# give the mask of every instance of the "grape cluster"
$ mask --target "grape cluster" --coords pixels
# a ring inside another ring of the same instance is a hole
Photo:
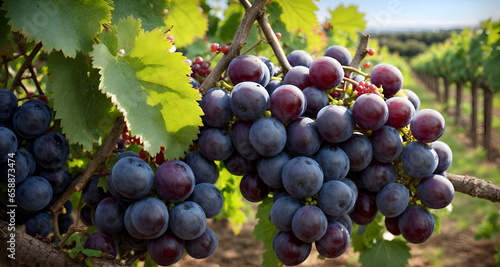
[[[134,136],[132,138],[125,128],[117,147],[119,154],[107,175],[107,193],[99,183],[99,174],[94,175],[83,190],[82,197],[86,204],[81,210],[80,217],[87,226],[95,226],[98,231],[87,237],[85,248],[100,250],[117,257],[122,242],[126,248],[139,253],[146,250],[153,261],[160,265],[172,265],[181,259],[185,251],[194,258],[199,259],[210,256],[218,246],[218,239],[214,231],[207,227],[207,218],[213,218],[221,212],[223,207],[223,197],[220,191],[214,184],[220,176],[216,164],[202,157],[197,150],[186,154],[183,160],[164,160],[161,152],[152,158],[143,150],[139,153],[129,150],[124,150],[128,144],[141,144]]]
[[[32,236],[39,235],[46,238],[52,231],[52,218],[48,213],[50,207],[71,183],[72,179],[70,172],[65,166],[69,156],[69,144],[64,136],[52,131],[53,123],[52,112],[47,103],[38,99],[30,99],[25,101],[19,106],[16,94],[6,89],[0,89],[0,180],[8,183],[8,205],[17,205],[15,213],[16,225],[24,225],[26,233]],[[66,233],[74,221],[71,215],[73,207],[71,202],[67,201],[64,205],[65,209],[58,217],[59,233]],[[4,221],[10,221],[4,217]],[[7,210],[5,205],[3,210]]]
[[[326,50],[324,55],[316,58],[301,50],[292,51],[287,58],[292,67],[284,76],[276,77],[279,73],[269,59],[248,55],[236,57],[229,65],[227,74],[234,87],[216,87],[209,89],[199,104],[204,112],[202,128],[197,143],[200,155],[211,161],[222,161],[229,172],[235,175],[241,175],[240,190],[245,199],[252,202],[262,201],[271,194],[274,200],[269,219],[278,230],[272,245],[277,258],[285,265],[298,265],[307,258],[314,242],[319,253],[326,258],[339,257],[348,247],[354,223],[364,225],[371,223],[379,212],[385,216],[388,231],[395,235],[401,234],[411,243],[421,243],[428,239],[434,231],[435,221],[429,210],[443,208],[450,204],[454,196],[453,186],[445,177],[445,171],[451,165],[452,155],[449,146],[438,140],[445,130],[445,119],[435,110],[427,109],[419,110],[420,100],[416,94],[403,88],[403,74],[394,66],[386,63],[376,64],[369,75],[362,72],[351,79],[344,73],[352,59],[348,49],[341,46],[332,46]]]

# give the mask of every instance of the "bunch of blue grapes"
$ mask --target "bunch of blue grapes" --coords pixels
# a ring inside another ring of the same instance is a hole
[[[68,142],[62,134],[52,131],[52,111],[47,103],[38,99],[30,99],[23,102],[18,101],[17,97],[12,91],[5,89],[0,89],[0,179],[3,183],[7,183],[8,196],[7,203],[2,203],[2,210],[7,210],[7,206],[15,208],[16,225],[24,225],[25,232],[32,236],[39,235],[46,238],[52,231],[52,219],[48,212],[51,205],[66,189],[72,181],[71,175],[65,165],[70,154]],[[74,221],[71,212],[73,208],[71,201],[66,201],[63,212],[58,218],[59,232],[66,233]],[[2,211],[2,217],[6,218],[6,214]]]
[[[167,160],[161,163],[145,161],[137,152],[126,150],[120,153],[107,176],[107,191],[99,184],[100,174],[93,175],[81,194],[85,203],[79,215],[86,226],[94,226],[97,230],[86,239],[85,248],[100,250],[114,256],[132,249],[136,253],[148,252],[153,261],[159,265],[171,265],[180,260],[185,253],[196,259],[205,258],[213,254],[218,246],[218,239],[214,231],[207,227],[207,219],[217,216],[222,210],[224,201],[221,191],[214,185],[219,177],[219,171],[214,161],[208,161],[195,151],[186,154],[183,160]]]
[[[401,235],[411,243],[421,243],[428,239],[434,231],[435,221],[429,210],[447,207],[454,197],[454,189],[450,181],[445,178],[445,171],[451,165],[452,155],[449,145],[437,140],[445,131],[444,117],[437,110],[425,109],[419,110],[420,100],[416,94],[403,88],[403,74],[395,66],[383,63],[374,66],[370,75],[358,75],[350,78],[344,71],[352,59],[348,48],[333,45],[321,56],[314,59],[306,51],[296,50],[287,55],[292,68],[283,76],[268,58],[245,55],[237,57],[228,65],[227,76],[234,87],[215,87],[208,90],[199,103],[204,112],[202,128],[197,143],[201,156],[212,161],[221,161],[230,173],[242,176],[239,189],[246,200],[257,203],[272,195],[274,201],[270,214],[270,220],[279,231],[274,237],[272,246],[277,257],[284,265],[298,265],[307,259],[314,243],[320,255],[329,258],[341,256],[348,247],[354,223],[360,225],[370,224],[379,212],[386,217],[387,230],[394,235]]]

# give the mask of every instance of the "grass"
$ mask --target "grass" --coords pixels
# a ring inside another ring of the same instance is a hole
[[[446,130],[440,140],[447,143],[453,151],[453,161],[451,166],[448,170],[449,173],[474,176],[493,183],[500,186],[500,171],[497,166],[484,160],[485,156],[484,150],[480,148],[479,149],[468,147],[464,140],[465,136],[458,127],[453,126],[454,120],[445,114],[443,105],[435,101],[435,95],[419,86],[412,77],[405,77],[405,88],[412,90],[420,97],[421,103],[421,109],[426,108],[436,109],[442,113],[447,124]],[[469,227],[475,225],[484,218],[485,214],[493,210],[500,211],[500,204],[491,202],[487,200],[479,199],[457,192],[453,204],[453,211],[449,213],[442,211],[438,212],[439,216],[444,218],[447,217],[452,220],[457,221],[459,228]]]

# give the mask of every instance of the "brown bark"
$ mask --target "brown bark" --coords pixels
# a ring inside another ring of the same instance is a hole
[[[461,82],[457,82],[456,85],[456,98],[455,117],[455,122],[458,127],[460,124],[461,115],[462,105],[462,84]]]
[[[84,260],[79,262],[71,258],[68,253],[58,248],[56,244],[46,242],[40,239],[34,238],[28,235],[16,228],[15,231],[10,231],[8,223],[4,221],[0,221],[0,229],[8,235],[7,239],[2,235],[0,235],[0,242],[2,245],[0,251],[0,266],[19,267],[29,267],[33,266],[42,267],[75,266],[87,266]],[[96,267],[100,266],[104,267],[123,266],[127,266],[117,260],[103,257],[92,257],[90,260],[94,265]],[[11,244],[15,244],[15,260],[7,256],[12,253],[7,248],[11,247]],[[9,241],[11,233],[15,235],[15,243],[7,243]]]
[[[443,99],[445,106],[444,110],[447,114],[448,113],[449,103],[449,83],[447,78],[445,77],[443,77],[444,91],[444,99]]]
[[[494,184],[488,181],[483,180],[472,176],[464,175],[459,175],[447,173],[447,177],[452,183],[454,187],[456,192],[459,192],[475,197],[488,200],[492,202],[500,202],[500,186]]]
[[[438,101],[441,101],[440,84],[440,78],[439,76],[435,76],[434,78],[435,90]]]
[[[487,152],[487,159],[490,160],[492,159],[492,154],[490,144],[491,140],[492,124],[492,119],[493,99],[493,95],[491,91],[486,85],[483,89],[484,93],[484,126],[483,141],[483,145]]]
[[[471,115],[471,134],[473,148],[477,146],[477,134],[478,118],[477,120],[478,114],[478,84],[477,80],[472,82],[471,91],[471,104],[472,108]]]

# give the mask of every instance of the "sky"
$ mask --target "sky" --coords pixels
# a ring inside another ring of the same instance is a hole
[[[358,6],[358,11],[366,14],[364,18],[367,23],[366,33],[373,33],[391,31],[405,31],[434,30],[458,28],[463,28],[471,26],[477,26],[480,22],[491,18],[497,21],[500,19],[500,0],[402,0],[348,0],[344,1],[338,0],[321,0],[315,3],[320,10],[316,13],[320,20],[324,20],[328,13],[328,8],[334,9],[341,4],[345,6],[354,5]]]

